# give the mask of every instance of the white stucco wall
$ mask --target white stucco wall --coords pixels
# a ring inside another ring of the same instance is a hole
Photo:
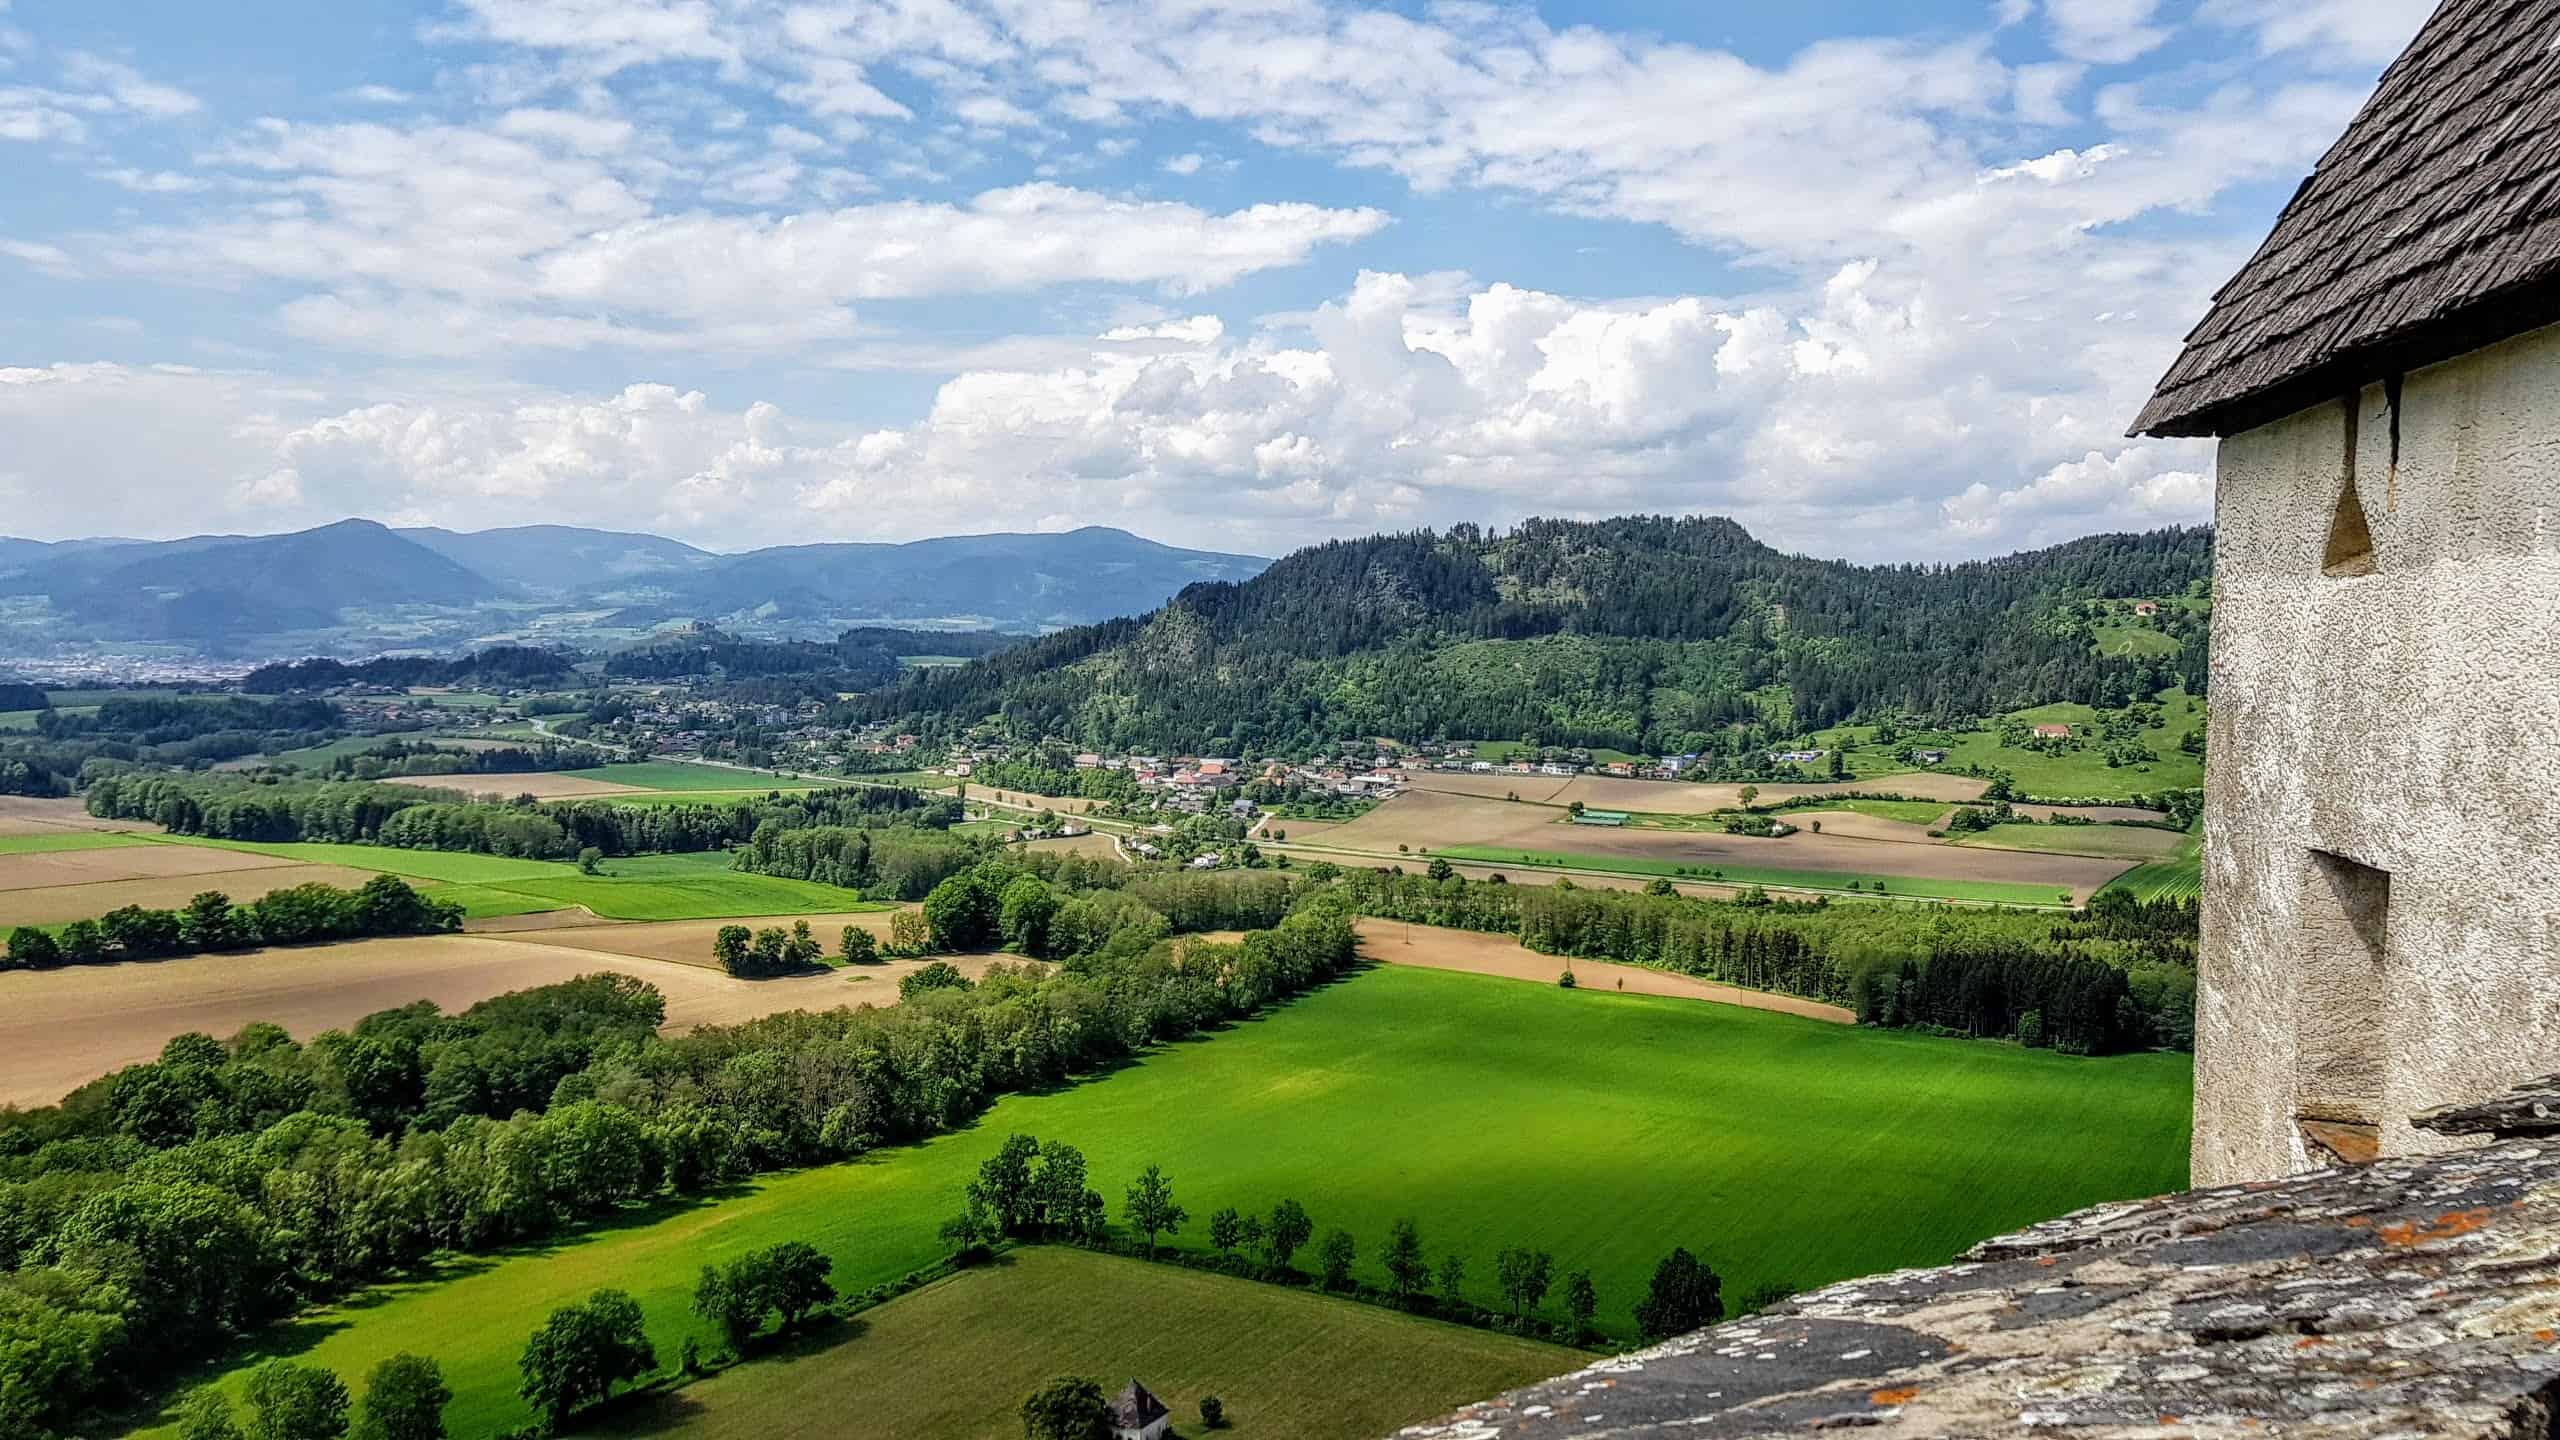
[[[2305,1035],[2371,1032],[2380,1068],[2374,1114],[2385,1155],[2444,1146],[2406,1123],[2409,1114],[2560,1067],[2560,326],[2405,376],[2396,474],[2386,391],[2377,383],[2359,396],[2355,473],[2374,538],[2375,573],[2332,579],[2320,570],[2324,541],[2344,475],[2346,410],[2336,401],[2224,440],[2219,461],[2203,951],[2198,1004],[2194,1180],[2209,1185],[2311,1168],[2297,1125]],[[2305,891],[2315,849],[2391,874],[2378,989],[2311,977],[2334,958],[2303,939],[2319,927],[2320,891]]]

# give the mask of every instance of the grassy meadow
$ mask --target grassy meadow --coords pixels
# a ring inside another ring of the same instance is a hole
[[[1865,876],[1839,871],[1667,861],[1635,857],[1556,852],[1487,845],[1448,845],[1433,847],[1430,854],[1467,863],[1581,870],[1739,885],[1758,885],[1822,891],[1843,891],[1854,880],[1862,891],[1912,898],[2049,906],[2064,903],[2062,887],[2017,882],[1905,876]]]
[[[1177,1243],[1204,1249],[1207,1216],[1225,1204],[1261,1212],[1285,1196],[1306,1204],[1319,1233],[1347,1227],[1360,1245],[1359,1273],[1378,1282],[1377,1252],[1392,1220],[1413,1217],[1433,1260],[1463,1239],[1474,1297],[1492,1303],[1492,1252],[1514,1242],[1551,1250],[1559,1275],[1587,1267],[1596,1278],[1602,1328],[1624,1338],[1650,1268],[1675,1243],[1708,1257],[1736,1299],[1771,1281],[1801,1286],[1947,1258],[1974,1240],[2095,1201],[2173,1190],[2185,1183],[2191,1086],[2189,1057],[2157,1053],[2085,1060],[1998,1044],[1860,1029],[1715,1004],[1382,965],[1213,1037],[1165,1048],[1111,1075],[1051,1093],[1006,1097],[974,1128],[846,1164],[762,1178],[715,1202],[666,1205],[587,1235],[501,1257],[455,1262],[442,1277],[383,1287],[274,1331],[223,1380],[234,1388],[257,1358],[290,1353],[355,1379],[388,1353],[417,1348],[437,1358],[457,1396],[449,1416],[455,1435],[474,1438],[526,1422],[514,1365],[525,1337],[550,1309],[606,1284],[628,1289],[643,1306],[662,1360],[705,1327],[687,1309],[698,1267],[789,1238],[809,1241],[833,1258],[838,1287],[861,1290],[938,1259],[936,1232],[980,1163],[1013,1131],[1077,1144],[1116,1216],[1129,1181],[1150,1162],[1163,1165],[1192,1219]],[[875,1372],[904,1349],[876,1355],[856,1338],[819,1363]],[[1033,1344],[1032,1327],[974,1343]]]
[[[650,791],[729,791],[748,789],[762,794],[761,779],[781,782],[781,778],[754,770],[671,761],[621,762],[562,772],[571,777],[612,783]],[[809,788],[816,782],[804,781],[791,782],[798,788]]]
[[[603,862],[601,875],[588,876],[571,863],[355,844],[238,842],[167,836],[168,841],[267,854],[319,864],[380,871],[438,883],[437,897],[461,902],[473,919],[583,905],[606,919],[645,921],[861,911],[893,907],[864,901],[856,892],[825,884],[736,871],[726,852],[618,857]]]
[[[859,1414],[866,1434],[889,1436],[991,1436],[1015,1434],[1021,1397],[1058,1374],[1097,1378],[1111,1394],[1134,1374],[1169,1405],[1179,1433],[1196,1434],[1201,1396],[1221,1398],[1233,1440],[1369,1440],[1520,1384],[1571,1370],[1591,1358],[1578,1352],[1268,1285],[1069,1249],[1036,1247],[1011,1253],[999,1265],[962,1273],[792,1344],[793,1355],[752,1362],[676,1392],[642,1398],[579,1433],[625,1440],[785,1440],[843,1435],[842,1416]]]
[[[2164,719],[2162,728],[2142,731],[2138,744],[2153,753],[2153,760],[2139,766],[2111,767],[2105,763],[2103,743],[2090,734],[2087,748],[2054,754],[2001,746],[1996,728],[1962,732],[1905,731],[1889,746],[1875,746],[1872,725],[1842,726],[1816,734],[1818,745],[1847,747],[1845,762],[1852,775],[1861,779],[1910,770],[1902,754],[1914,746],[1947,750],[1946,769],[1974,765],[2010,771],[2020,792],[2030,795],[2111,798],[2201,786],[2204,761],[2177,748],[2186,735],[2204,725],[2205,707],[2200,699],[2173,687],[2156,697]],[[2086,705],[2057,703],[2011,713],[2026,724],[2065,723],[2085,735],[2095,723],[2098,712]]]
[[[2140,865],[2113,880],[2107,888],[2128,891],[2138,899],[2174,898],[2193,899],[2201,894],[2201,833],[2191,833],[2175,855]]]
[[[0,854],[51,853],[123,847],[151,843],[151,837],[125,832],[61,831],[50,833],[15,835],[0,835]]]

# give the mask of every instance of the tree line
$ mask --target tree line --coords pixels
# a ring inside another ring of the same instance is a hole
[[[568,859],[592,848],[604,856],[719,850],[763,834],[824,825],[946,827],[958,817],[957,803],[901,786],[838,787],[786,797],[644,806],[592,799],[547,803],[473,800],[461,791],[352,781],[319,781],[135,772],[97,777],[87,788],[85,806],[95,817],[153,822],[171,833],[265,843],[310,842],[356,843],[539,859]]]
[[[918,674],[859,702],[859,714],[948,734],[996,714],[1016,737],[1111,750],[1308,754],[1342,736],[1387,734],[1413,740],[1498,737],[1664,753],[1694,751],[1767,716],[1774,695],[1798,730],[1891,713],[1950,723],[2061,699],[2117,709],[2178,682],[2201,694],[2207,678],[2196,646],[2162,659],[2100,655],[2082,626],[2048,624],[2049,617],[2092,596],[2181,593],[2210,574],[2210,532],[2196,528],[2093,537],[2043,551],[1962,565],[1865,567],[1778,553],[1724,519],[1631,517],[1592,523],[1536,520],[1500,533],[1471,526],[1331,542],[1289,554],[1249,582],[1194,584],[1152,615],[1042,636],[972,665]]]
[[[217,889],[201,892],[179,909],[122,906],[94,919],[74,920],[54,932],[33,925],[14,928],[0,957],[0,970],[157,959],[257,947],[383,936],[444,933],[460,929],[463,907],[429,898],[395,875],[378,874],[353,891],[318,882],[276,890],[243,905]]]
[[[545,1236],[663,1193],[695,1194],[761,1170],[833,1161],[964,1124],[1000,1093],[1061,1083],[1156,1044],[1241,1017],[1341,973],[1356,960],[1352,928],[1340,910],[1317,905],[1229,945],[1165,942],[1162,917],[1147,912],[1049,970],[996,965],[978,984],[926,992],[895,1008],[803,1013],[661,1037],[663,998],[629,976],[599,975],[500,997],[451,1016],[420,1002],[298,1044],[275,1025],[252,1025],[227,1042],[196,1034],[172,1039],[159,1060],[100,1079],[51,1108],[0,1112],[0,1312],[22,1342],[0,1347],[0,1434],[48,1436],[305,1305],[420,1267],[436,1251],[477,1251]]]

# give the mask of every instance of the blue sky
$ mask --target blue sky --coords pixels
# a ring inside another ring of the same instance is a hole
[[[45,537],[280,529],[351,515],[470,528],[551,520],[655,530],[713,546],[1111,524],[1180,543],[1273,553],[1328,535],[1546,514],[1726,512],[1788,547],[1871,559],[1967,556],[2209,514],[2211,448],[2120,435],[2182,334],[2425,13],[2407,0],[1996,0],[1992,3],[1330,3],[1319,0],[277,0],[238,8],[158,0],[0,0],[0,533]]]

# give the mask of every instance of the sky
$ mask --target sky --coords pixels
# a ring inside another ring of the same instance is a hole
[[[0,0],[0,533],[45,539],[286,530],[352,516],[463,528],[561,522],[657,532],[715,548],[1111,524],[1172,543],[1269,555],[1333,535],[1631,512],[1729,514],[1782,548],[1868,560],[1947,560],[2210,517],[2212,444],[2122,435],[2187,331],[2426,14],[2421,0],[1544,0],[258,0]]]

